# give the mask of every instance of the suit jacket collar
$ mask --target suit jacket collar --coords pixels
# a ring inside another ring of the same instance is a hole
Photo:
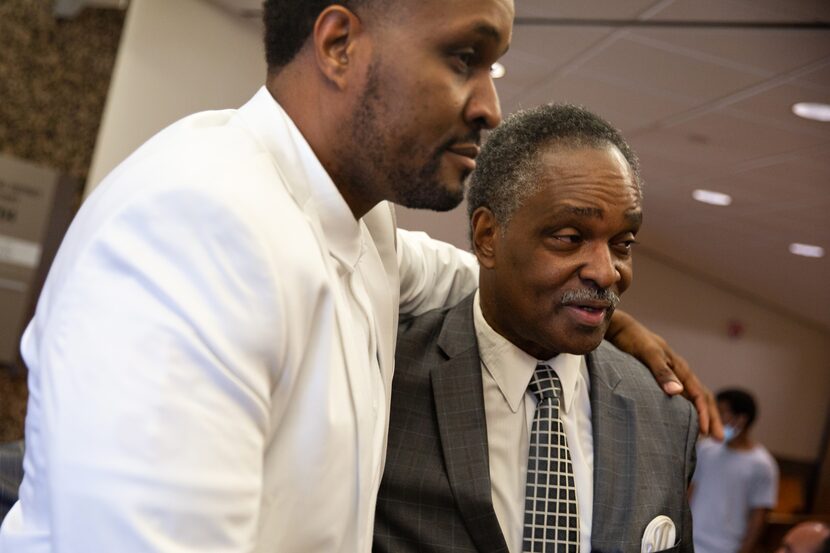
[[[447,467],[448,478],[462,516],[479,551],[484,552],[508,551],[492,503],[488,456],[487,435],[479,352],[476,341],[469,338],[475,335],[471,295],[447,313],[437,343],[448,359],[432,371],[431,376],[441,443]],[[627,392],[621,375],[607,352],[610,345],[604,344],[586,356],[591,384],[592,419],[594,442],[594,490],[592,536],[592,547],[609,553],[619,547],[617,537],[610,533],[612,512],[608,507],[633,498],[632,482],[616,479],[614,474],[630,474],[636,457],[634,431],[628,424],[635,400]],[[614,410],[606,409],[606,405],[614,405]]]
[[[607,353],[607,348],[613,347],[606,343],[602,343],[599,347],[586,356],[591,382],[592,391],[591,400],[594,401],[595,397],[593,393],[593,388],[599,385],[601,393],[619,393],[618,388],[623,379],[618,369],[609,357]]]
[[[446,361],[431,371],[431,380],[442,448],[446,465],[448,479],[461,515],[478,550],[482,553],[508,552],[492,502],[488,455],[487,435],[480,360],[475,338],[472,307],[472,294],[447,313],[437,343],[447,357]]]
[[[325,245],[329,252],[349,270],[354,268],[361,255],[361,228],[336,186],[299,129],[264,85],[238,112],[247,127],[255,133],[260,143],[264,145],[276,161],[275,165],[291,195],[303,210],[314,217],[316,229],[325,235]]]
[[[627,391],[622,376],[606,351],[613,346],[604,343],[586,357],[591,385],[590,394],[592,409],[592,423],[594,462],[594,488],[592,532],[592,549],[608,553],[619,550],[619,539],[613,534],[623,521],[611,520],[623,510],[612,510],[610,506],[625,504],[634,500],[634,478],[617,478],[617,475],[634,474],[637,454],[635,428],[630,424],[633,419],[635,400]]]
[[[296,125],[264,86],[237,112],[237,123],[248,133],[253,135],[273,159],[273,166],[281,181],[274,186],[283,185],[301,211],[314,234],[330,281],[334,282],[341,277],[344,265],[353,269],[363,250],[360,240],[342,243],[343,236],[330,236],[321,219],[330,213],[332,202],[337,203],[332,194],[339,195],[333,182]],[[398,312],[398,270],[395,251],[395,232],[394,213],[388,202],[381,202],[366,214],[359,222],[352,219],[356,229],[364,224],[372,240],[364,246],[374,251],[365,262],[372,264],[364,273],[368,289],[389,289],[389,294],[380,294],[372,304],[378,337],[378,353],[380,366],[386,382],[387,404],[391,393],[390,379],[394,362],[394,349]],[[359,381],[360,370],[347,370],[353,405],[366,399],[358,391],[362,389]],[[347,364],[353,366],[361,364],[355,357],[355,345],[348,343],[342,331],[338,330],[338,339]],[[343,298],[336,298],[337,306],[334,311],[340,329],[348,328],[351,323]],[[342,219],[345,201],[336,208]],[[325,190],[327,199],[321,202],[319,190]],[[335,257],[340,263],[334,263],[330,256]],[[359,441],[369,436],[358,436]]]
[[[304,210],[312,196],[312,190],[308,182],[317,175],[309,174],[307,161],[309,152],[313,156],[310,146],[305,140],[295,140],[295,136],[303,136],[287,114],[271,95],[264,85],[237,113],[241,120],[243,127],[254,135],[274,159],[274,167],[280,175],[285,186],[299,207]]]
[[[461,514],[479,551],[483,552],[508,551],[492,503],[489,471],[487,437],[479,352],[475,341],[469,338],[475,335],[471,295],[448,312],[437,341],[448,360],[431,373],[439,429],[449,480]],[[615,478],[619,474],[633,474],[636,469],[636,428],[631,426],[636,402],[609,353],[612,346],[604,343],[587,357],[591,389],[594,461],[594,495],[592,519],[592,548],[607,553],[619,550],[620,545],[614,529],[624,526],[625,521],[613,519],[625,510],[613,510],[609,507],[634,501],[636,478]]]

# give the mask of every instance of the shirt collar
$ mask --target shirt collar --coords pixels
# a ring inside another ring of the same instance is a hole
[[[585,356],[564,353],[559,354],[548,360],[538,360],[525,352],[495,331],[484,318],[480,304],[479,291],[476,291],[474,302],[474,322],[480,355],[485,369],[495,381],[512,412],[517,412],[521,404],[537,364],[547,364],[556,371],[562,385],[563,397],[560,404],[567,414],[574,402],[580,369]]]
[[[287,130],[296,147],[298,160],[305,174],[313,202],[318,212],[320,224],[326,239],[326,245],[331,255],[339,261],[349,272],[353,271],[363,252],[364,247],[361,222],[354,217],[345,200],[315,154],[303,135],[277,101],[271,98],[285,120]]]
[[[549,365],[555,371],[559,378],[562,387],[563,397],[560,406],[564,409],[565,413],[569,413],[575,400],[577,383],[581,367],[584,361],[584,356],[566,353],[562,353],[549,360],[541,363]]]

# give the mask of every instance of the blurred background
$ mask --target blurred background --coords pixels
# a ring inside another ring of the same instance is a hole
[[[753,435],[775,455],[782,472],[779,502],[765,544],[777,543],[777,532],[805,515],[828,517],[830,506],[830,261],[825,253],[830,247],[830,103],[830,2],[821,0],[516,0],[515,34],[497,86],[505,114],[546,102],[564,101],[583,105],[617,124],[639,155],[645,180],[645,224],[635,256],[635,281],[622,306],[663,336],[684,355],[710,389],[737,385],[753,392],[761,408]],[[84,195],[137,146],[166,125],[193,111],[238,107],[264,82],[260,0],[4,0],[0,2],[0,363],[0,442],[22,438],[26,396],[25,370],[17,356],[17,343],[60,238]],[[445,214],[400,209],[399,223],[466,248],[467,224],[464,206]],[[795,113],[799,103],[825,104],[808,119]]]

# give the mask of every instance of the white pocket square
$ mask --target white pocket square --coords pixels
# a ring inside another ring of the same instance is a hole
[[[676,530],[675,525],[671,519],[664,515],[659,515],[652,520],[647,526],[644,532],[641,548],[641,553],[655,553],[669,548],[675,546]]]

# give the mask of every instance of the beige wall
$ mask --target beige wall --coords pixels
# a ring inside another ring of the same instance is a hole
[[[181,117],[197,111],[238,107],[249,99],[264,82],[266,71],[258,22],[231,17],[214,5],[202,0],[132,0],[129,9],[87,183],[87,194],[111,170],[142,143],[158,131]]]
[[[744,298],[697,278],[687,270],[673,267],[641,253],[636,257],[634,285],[624,297],[623,307],[659,332],[686,357],[704,382],[714,390],[726,386],[742,386],[754,392],[759,402],[760,412],[755,435],[776,455],[806,461],[817,461],[821,446],[821,437],[830,404],[830,334],[753,301]],[[738,338],[730,338],[727,333],[729,322],[740,321],[746,331]]]

